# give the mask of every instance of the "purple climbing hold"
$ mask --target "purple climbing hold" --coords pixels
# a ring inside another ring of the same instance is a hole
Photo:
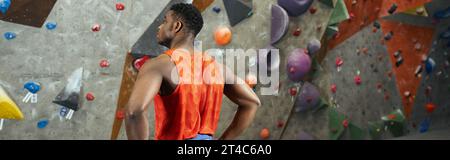
[[[272,14],[271,21],[271,44],[274,44],[278,42],[286,33],[288,29],[289,19],[289,17],[287,13],[283,8],[278,5],[274,4],[273,6],[272,4],[272,11],[271,9]]]
[[[308,53],[312,58],[316,52],[317,53],[320,50],[321,46],[321,42],[318,40],[314,38],[314,39],[309,42],[307,46],[308,52]]]
[[[313,0],[278,0],[278,4],[282,7],[288,12],[289,16],[296,17],[301,15],[308,11],[313,2]]]
[[[312,109],[318,106],[318,105],[320,101],[320,93],[316,86],[315,86],[308,82],[306,82],[301,88],[301,89],[295,101],[295,111],[300,112],[301,112]]]
[[[295,82],[299,82],[300,81],[307,75],[311,68],[311,64],[312,64],[310,56],[307,54],[305,49],[296,49],[289,55],[287,65],[287,70],[289,79]]]

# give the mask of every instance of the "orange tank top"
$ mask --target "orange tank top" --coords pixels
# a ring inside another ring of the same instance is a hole
[[[190,53],[176,50],[170,50],[164,53],[171,57],[172,62],[176,65],[176,70],[178,74],[179,81],[177,87],[170,96],[162,96],[158,94],[154,99],[155,107],[155,140],[183,140],[193,138],[200,134],[214,135],[218,123],[221,107],[223,95],[224,83],[221,70],[218,63],[216,63],[212,57],[205,54],[195,54],[196,56],[191,55]]]

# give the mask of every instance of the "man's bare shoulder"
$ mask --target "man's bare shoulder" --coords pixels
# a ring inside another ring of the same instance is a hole
[[[170,67],[173,63],[168,55],[164,54],[163,54],[151,59],[146,62],[145,63],[142,68],[141,71],[142,71],[146,72],[150,70],[154,70],[162,72],[166,69]]]

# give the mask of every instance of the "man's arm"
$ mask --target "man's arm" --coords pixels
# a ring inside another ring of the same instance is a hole
[[[232,101],[239,106],[232,122],[227,129],[219,139],[222,140],[231,140],[236,138],[245,131],[245,129],[249,127],[255,116],[257,109],[261,104],[259,99],[250,87],[241,79],[234,75],[229,69],[225,67],[227,81],[235,82],[236,83],[226,84],[225,83],[224,94]]]
[[[163,78],[160,67],[161,67],[161,57],[155,58],[157,59],[147,61],[140,70],[134,86],[128,103],[126,107],[126,116],[125,121],[126,131],[128,139],[133,140],[147,140],[149,136],[148,117],[147,110],[150,103],[159,91]]]

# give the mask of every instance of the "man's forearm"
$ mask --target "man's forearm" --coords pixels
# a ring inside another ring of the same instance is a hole
[[[253,120],[255,116],[258,107],[257,103],[253,105],[245,106],[239,106],[234,118],[231,124],[219,139],[222,140],[231,140],[236,138],[245,131],[245,129],[249,127]]]

